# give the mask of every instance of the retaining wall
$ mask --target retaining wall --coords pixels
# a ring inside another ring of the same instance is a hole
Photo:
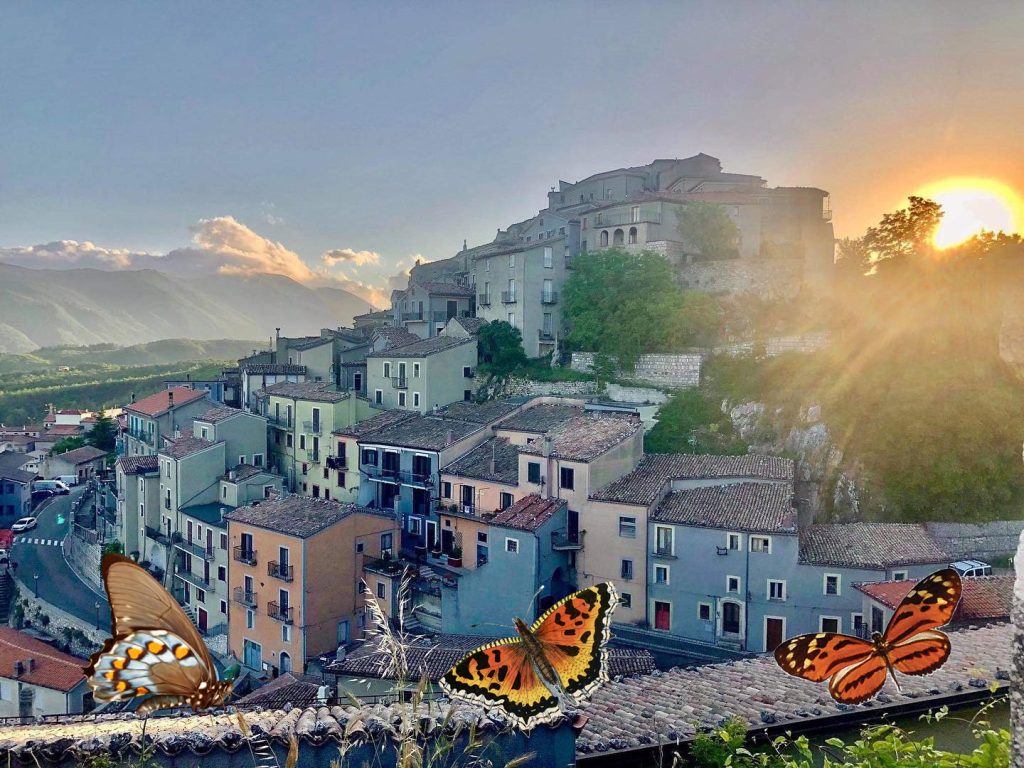
[[[1013,554],[1016,550],[1021,536],[1024,531],[1024,521],[995,521],[977,524],[932,522],[925,524],[931,534],[953,559],[976,558],[982,560]]]

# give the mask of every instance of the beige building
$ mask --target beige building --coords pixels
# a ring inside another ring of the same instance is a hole
[[[229,580],[232,587],[228,637],[229,650],[251,669],[272,674],[287,671],[304,672],[307,661],[361,636],[365,623],[363,600],[359,587],[365,560],[397,553],[398,530],[392,515],[377,510],[302,496],[290,495],[235,509],[225,516],[230,547]]]

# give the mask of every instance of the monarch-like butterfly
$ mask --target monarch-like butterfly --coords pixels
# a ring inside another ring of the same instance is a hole
[[[819,633],[802,635],[781,643],[773,653],[779,665],[790,674],[816,682],[829,678],[829,692],[836,701],[849,704],[860,703],[874,696],[882,687],[889,672],[899,690],[896,671],[908,675],[925,675],[937,670],[948,658],[951,648],[949,637],[936,629],[950,622],[961,595],[962,585],[959,574],[954,569],[945,569],[929,575],[914,586],[896,609],[884,633],[875,632],[870,640],[834,633]]]
[[[185,706],[200,710],[221,704],[230,692],[239,667],[235,665],[225,671],[225,679],[219,680],[209,652],[198,631],[172,596],[131,558],[109,553],[103,558],[101,570],[111,608],[112,636],[91,659],[84,672],[96,699],[107,701],[146,696],[136,711],[140,714],[163,708]]]

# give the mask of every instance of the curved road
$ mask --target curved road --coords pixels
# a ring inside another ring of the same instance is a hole
[[[105,594],[96,591],[73,572],[64,556],[62,543],[71,530],[71,502],[84,494],[85,488],[75,487],[70,495],[54,497],[36,509],[38,524],[36,528],[16,536],[11,556],[12,562],[17,563],[16,575],[25,596],[31,597],[37,587],[39,597],[90,624],[105,629],[109,629],[110,610]]]

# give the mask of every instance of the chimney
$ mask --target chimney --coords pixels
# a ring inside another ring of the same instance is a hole
[[[29,658],[27,662],[28,666],[28,671],[30,672],[35,671],[36,667],[36,660],[33,658]]]
[[[496,441],[492,443],[492,451],[490,461],[489,470],[491,475],[496,474]]]
[[[544,435],[542,445],[542,456],[545,458],[549,458],[551,454],[552,446],[552,437],[549,435]]]
[[[134,404],[136,400],[136,397],[134,392],[132,392],[130,396],[130,402]]]
[[[454,434],[453,430],[449,429],[446,433],[446,445],[451,445],[454,441]]]
[[[24,672],[24,663],[19,660],[14,662],[14,672],[13,676],[16,678],[20,677]]]
[[[168,390],[168,408],[171,409],[174,407],[174,400],[173,389]]]
[[[186,380],[190,382],[191,382],[191,373],[186,373]]]

